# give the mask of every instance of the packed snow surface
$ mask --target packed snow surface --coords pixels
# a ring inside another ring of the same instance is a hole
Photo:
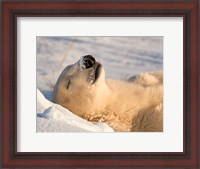
[[[50,102],[52,97],[53,86],[54,86],[58,77],[65,67],[78,61],[80,57],[89,54],[94,56],[96,60],[102,63],[106,73],[106,78],[115,79],[125,79],[138,73],[155,71],[163,69],[163,37],[152,37],[148,36],[144,37],[135,37],[131,36],[127,37],[75,37],[61,37],[57,36],[47,37],[38,36],[36,40],[37,50],[37,87],[41,92],[38,91],[37,110],[37,132],[44,132],[56,131],[54,132],[69,131],[111,131],[105,125],[100,123],[95,125],[84,120],[76,116],[67,110],[58,105],[56,105]],[[41,95],[45,95],[45,98]]]

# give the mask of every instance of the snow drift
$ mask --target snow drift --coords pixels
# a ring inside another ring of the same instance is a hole
[[[89,122],[77,116],[61,106],[53,103],[47,100],[39,90],[37,88],[37,132],[113,132],[113,129],[108,126],[107,124],[103,123],[95,123]]]

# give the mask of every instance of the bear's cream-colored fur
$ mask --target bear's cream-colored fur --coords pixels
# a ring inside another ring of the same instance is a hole
[[[96,122],[105,122],[117,132],[163,132],[163,72],[147,73],[143,73],[132,77],[127,80],[122,81],[118,80],[105,80],[105,72],[102,65],[99,63],[98,75],[94,83],[91,78],[96,70],[93,68],[87,69],[82,66],[82,60],[79,60],[78,62],[65,68],[58,79],[53,91],[53,102],[57,103],[68,109],[75,114],[89,121]]]

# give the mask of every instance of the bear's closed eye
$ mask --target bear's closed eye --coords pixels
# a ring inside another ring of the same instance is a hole
[[[70,81],[68,80],[65,85],[66,89],[69,89],[70,83]]]

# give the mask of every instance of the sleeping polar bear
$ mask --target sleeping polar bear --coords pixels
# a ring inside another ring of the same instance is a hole
[[[146,73],[134,76],[125,81],[115,80],[105,80],[105,72],[103,67],[100,63],[96,61],[94,57],[90,55],[86,55],[74,64],[66,67],[58,79],[53,92],[53,102],[59,104],[68,109],[75,114],[89,121],[96,122],[105,122],[117,132],[159,132],[163,131],[163,84],[162,86],[163,77],[162,72],[152,73]]]

